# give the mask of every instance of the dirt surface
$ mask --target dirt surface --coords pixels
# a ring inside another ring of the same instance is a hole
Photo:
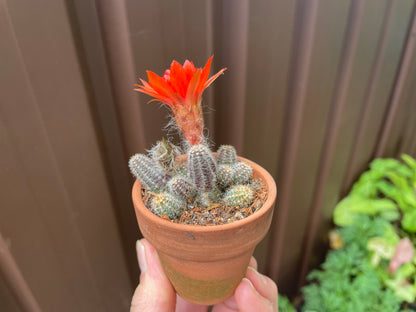
[[[188,209],[184,210],[179,218],[173,220],[165,215],[159,216],[172,222],[183,224],[208,226],[226,224],[246,218],[254,213],[262,207],[267,198],[267,191],[265,183],[260,179],[253,179],[250,183],[254,191],[254,198],[251,204],[246,207],[230,207],[221,202],[214,203],[207,207],[194,206],[192,201],[188,199]],[[151,200],[155,193],[148,191],[144,188],[142,188],[142,194],[144,203],[148,207]]]

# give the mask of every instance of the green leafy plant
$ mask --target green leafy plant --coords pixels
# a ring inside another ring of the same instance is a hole
[[[331,233],[332,246],[336,249],[330,251],[320,269],[309,273],[308,280],[312,282],[302,289],[305,301],[302,311],[307,312],[317,311],[321,312],[400,311],[407,311],[406,306],[416,301],[416,259],[415,255],[416,231],[416,161],[408,155],[402,155],[403,162],[393,159],[376,159],[370,165],[370,169],[362,175],[352,188],[348,196],[339,202],[334,211],[334,223],[340,227]]]
[[[281,312],[294,312],[296,311],[294,307],[292,305],[290,301],[287,297],[280,295],[279,294],[278,301],[278,311]]]
[[[302,311],[307,312],[318,311],[323,312],[346,311],[344,312],[377,311],[399,311],[400,301],[391,290],[384,288],[375,268],[373,267],[368,259],[368,252],[366,247],[368,239],[382,234],[388,224],[383,218],[373,222],[366,216],[358,217],[355,223],[351,226],[337,230],[343,241],[343,246],[338,250],[331,251],[322,265],[322,270],[316,270],[311,272],[308,276],[308,280],[315,282],[301,289],[305,300],[305,304]]]

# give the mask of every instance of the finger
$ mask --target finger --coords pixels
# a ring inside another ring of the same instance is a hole
[[[238,306],[234,295],[229,298],[225,300],[225,301],[214,306],[212,312],[227,312],[238,311]],[[249,267],[251,267],[257,269],[258,264],[257,263],[256,259],[252,256],[249,263]]]
[[[139,286],[136,289],[132,300],[130,312],[149,312],[162,311],[171,312],[175,311],[176,299],[175,291],[166,276],[161,266],[159,258],[155,249],[144,239],[136,242],[137,253],[140,269],[141,269],[140,282]]]
[[[187,301],[178,295],[176,297],[176,308],[175,312],[205,312],[208,310],[208,306],[204,305],[198,305]]]
[[[239,311],[237,303],[235,299],[235,296],[234,295],[224,301],[214,306],[212,312],[234,312]]]
[[[258,265],[256,259],[252,256],[249,263],[249,267],[251,267],[255,269],[256,270],[258,269]]]
[[[259,273],[259,272],[252,267],[248,267],[246,274],[246,279],[250,280],[256,290],[261,296],[265,298],[271,302],[277,307],[278,292],[277,287],[274,281],[268,277]]]
[[[240,283],[235,292],[235,299],[239,309],[237,310],[240,312],[250,312],[254,311],[259,312],[277,312],[277,304],[262,296],[255,288],[252,282],[248,278],[243,278],[242,282]]]

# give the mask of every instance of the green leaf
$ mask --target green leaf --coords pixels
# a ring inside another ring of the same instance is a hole
[[[412,180],[413,188],[416,188],[416,160],[410,156],[406,154],[402,154],[401,157],[403,160],[412,171],[413,173],[413,177],[411,178]]]
[[[403,280],[415,275],[416,269],[416,268],[414,264],[410,262],[409,262],[402,265],[398,269],[396,273],[396,278],[400,280]]]
[[[416,233],[416,209],[404,213],[403,218],[401,224],[403,228],[404,229],[409,232],[412,233]]]
[[[284,296],[279,294],[278,299],[278,310],[281,312],[296,312],[292,305],[291,304],[288,298]]]
[[[395,246],[390,244],[387,240],[381,237],[374,237],[369,240],[367,244],[367,249],[372,252],[371,262],[373,266],[378,266],[381,259],[386,259],[390,260],[394,255],[395,251]]]
[[[349,196],[342,200],[338,203],[334,210],[334,223],[339,226],[347,226],[353,224],[355,219],[356,219],[355,213],[352,212],[350,207],[354,204],[354,198],[353,198]]]
[[[405,190],[409,188],[410,187],[408,181],[405,176],[399,174],[393,171],[389,170],[390,171],[386,171],[386,175],[399,190]]]
[[[395,210],[387,210],[389,211],[384,211],[380,213],[380,216],[384,219],[391,222],[398,220],[400,218],[400,214],[399,211]]]
[[[388,199],[355,199],[354,203],[351,207],[351,211],[373,216],[381,212],[390,211],[395,211],[396,209],[396,204],[392,201]]]
[[[403,199],[406,204],[406,206],[402,208],[403,211],[407,211],[411,209],[416,209],[416,192],[409,187],[407,189],[402,191],[401,194],[401,195]]]

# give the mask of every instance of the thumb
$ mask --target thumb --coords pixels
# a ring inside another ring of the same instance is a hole
[[[159,311],[174,312],[176,303],[176,294],[173,288],[165,274],[161,266],[159,258],[155,249],[144,239],[137,241],[136,246],[138,259],[141,272],[140,279],[140,283],[136,289],[132,300],[130,312],[154,312]]]

